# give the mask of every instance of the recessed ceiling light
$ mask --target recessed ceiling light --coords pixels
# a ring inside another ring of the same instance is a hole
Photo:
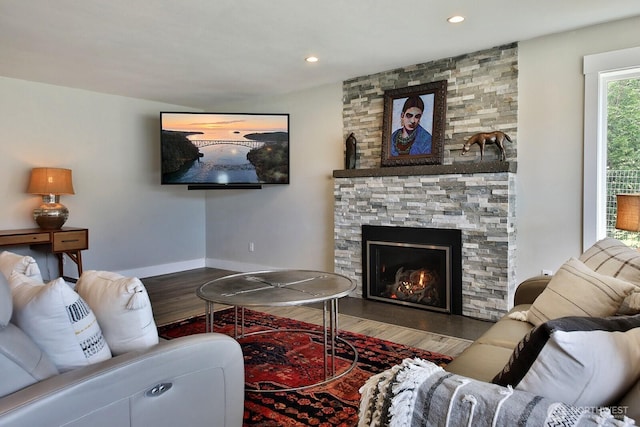
[[[450,17],[446,20],[450,23],[460,23],[464,21],[465,19],[464,17],[459,15],[455,15],[455,16]]]
[[[315,56],[310,56],[306,58],[305,57],[305,61],[309,63],[313,63],[318,62],[319,58]]]

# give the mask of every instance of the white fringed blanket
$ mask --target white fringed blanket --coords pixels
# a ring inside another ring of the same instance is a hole
[[[628,418],[615,420],[607,408],[579,408],[552,401],[526,392],[478,381],[449,373],[433,363],[420,359],[405,359],[403,363],[370,378],[360,390],[361,398],[359,417],[359,427],[384,426],[394,427],[463,426],[577,426],[635,426],[634,421]]]

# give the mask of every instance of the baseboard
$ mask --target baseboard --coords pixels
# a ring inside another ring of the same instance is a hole
[[[205,259],[194,259],[196,260],[191,260],[165,264],[157,265],[126,270],[116,271],[126,277],[133,277],[144,278],[185,271],[205,267]]]
[[[216,268],[238,272],[262,271],[286,269],[280,265],[280,267],[226,260],[206,258],[208,259],[198,259],[173,263],[164,264],[118,271],[116,272],[127,277],[133,277],[144,278],[185,271],[205,267],[212,268]]]
[[[216,268],[240,272],[261,271],[276,270],[280,270],[284,268],[282,267],[267,266],[258,264],[248,263],[241,262],[228,260],[214,259],[206,258],[206,267],[212,268]]]

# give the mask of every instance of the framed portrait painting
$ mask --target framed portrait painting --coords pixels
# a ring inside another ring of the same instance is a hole
[[[446,107],[447,81],[444,80],[421,85],[385,91],[384,96],[384,110],[381,166],[396,166],[442,164],[444,151],[444,138]]]

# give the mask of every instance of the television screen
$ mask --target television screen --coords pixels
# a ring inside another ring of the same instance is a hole
[[[161,130],[161,164],[162,184],[185,184],[195,188],[202,187],[248,186],[266,184],[289,184],[289,114],[218,113],[160,112]]]

